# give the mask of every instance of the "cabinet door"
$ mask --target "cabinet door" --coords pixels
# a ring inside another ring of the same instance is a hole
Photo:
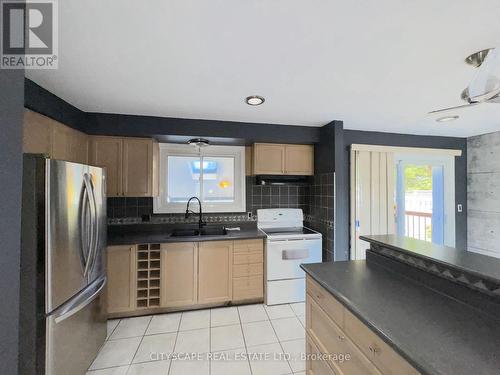
[[[52,142],[52,120],[45,116],[29,110],[25,110],[24,116],[23,135],[23,153],[37,153],[50,155],[52,150],[51,144]]]
[[[90,141],[90,151],[89,164],[106,168],[106,189],[108,197],[118,196],[122,196],[122,138],[115,137],[93,136]]]
[[[285,145],[285,173],[293,175],[314,175],[314,147],[310,145]]]
[[[280,144],[262,144],[256,143],[254,146],[254,161],[253,166],[254,174],[259,175],[263,174],[278,175],[284,174],[285,160],[285,146]]]
[[[123,138],[123,195],[132,197],[149,196],[153,196],[153,176],[154,172],[153,155],[153,140],[149,139],[129,138]]]
[[[88,164],[88,135],[79,131],[70,128],[70,135],[69,152],[70,160],[77,163]]]
[[[213,241],[208,242],[199,242],[198,283],[198,304],[230,301],[232,298],[232,261],[233,245],[232,241]]]
[[[188,242],[178,243],[161,244],[161,307],[173,307],[195,305],[197,301],[197,283],[198,251],[197,243]]]
[[[107,248],[107,281],[108,303],[108,313],[114,313],[130,311],[135,309],[136,267],[137,262],[136,257],[136,246],[111,246]]]
[[[71,161],[70,145],[71,139],[71,130],[67,127],[59,123],[54,121],[52,128],[52,144],[51,157],[60,160]]]

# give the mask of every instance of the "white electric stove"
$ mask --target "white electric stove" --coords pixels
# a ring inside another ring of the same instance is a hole
[[[257,210],[257,225],[267,236],[265,251],[265,304],[270,305],[300,302],[305,301],[305,274],[299,265],[303,263],[316,263],[322,261],[322,234],[303,226],[303,213],[301,209],[263,209]]]

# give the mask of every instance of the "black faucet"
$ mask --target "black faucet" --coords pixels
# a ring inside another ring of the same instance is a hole
[[[190,213],[194,213],[193,211],[189,210],[189,206],[191,201],[193,200],[197,200],[199,205],[199,214],[198,212],[199,218],[198,224],[199,226],[199,230],[201,234],[202,227],[206,225],[206,222],[203,221],[202,216],[202,207],[201,202],[198,197],[194,196],[195,197],[192,197],[188,200],[186,208],[185,216],[186,220],[188,218]]]

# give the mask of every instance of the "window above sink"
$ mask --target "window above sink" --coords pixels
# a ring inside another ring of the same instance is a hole
[[[244,212],[246,207],[245,196],[245,148],[241,146],[211,146],[201,149],[194,148],[190,145],[160,143],[160,160],[159,165],[160,187],[160,196],[154,200],[154,213],[178,213],[185,212],[186,204],[189,198],[193,196],[199,197],[202,202],[203,212]],[[196,203],[192,201],[192,207],[196,211]]]

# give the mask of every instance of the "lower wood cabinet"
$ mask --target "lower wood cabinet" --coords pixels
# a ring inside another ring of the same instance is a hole
[[[190,242],[170,243],[161,245],[161,307],[174,307],[195,305],[197,302],[198,280],[198,247],[197,243]]]
[[[351,313],[327,291],[308,276],[307,280],[306,309],[306,328],[308,347],[316,347],[319,352],[331,355],[327,362],[333,372],[338,375],[362,374],[389,375],[416,375],[420,373],[397,353],[368,327]],[[313,374],[321,374],[320,365],[308,357],[307,368],[312,370]],[[339,360],[338,354],[349,354],[349,360]]]
[[[327,361],[322,358],[322,354],[313,341],[310,337],[306,337],[306,356],[311,359],[306,362],[306,369],[308,375],[339,375],[328,365]],[[352,374],[358,374],[357,372]]]
[[[107,249],[107,275],[108,313],[117,313],[133,311],[136,307],[136,300],[135,298],[136,284],[137,254],[135,245],[126,245],[124,246],[109,246]]]
[[[108,270],[108,313],[117,316],[138,315],[145,312],[152,313],[161,309],[169,309],[178,310],[194,308],[203,305],[219,305],[250,300],[254,301],[263,299],[263,239],[254,240],[190,242],[143,244],[127,246],[109,246],[107,250]]]
[[[233,241],[214,241],[212,242],[199,242],[198,265],[198,304],[232,301],[232,277]]]

